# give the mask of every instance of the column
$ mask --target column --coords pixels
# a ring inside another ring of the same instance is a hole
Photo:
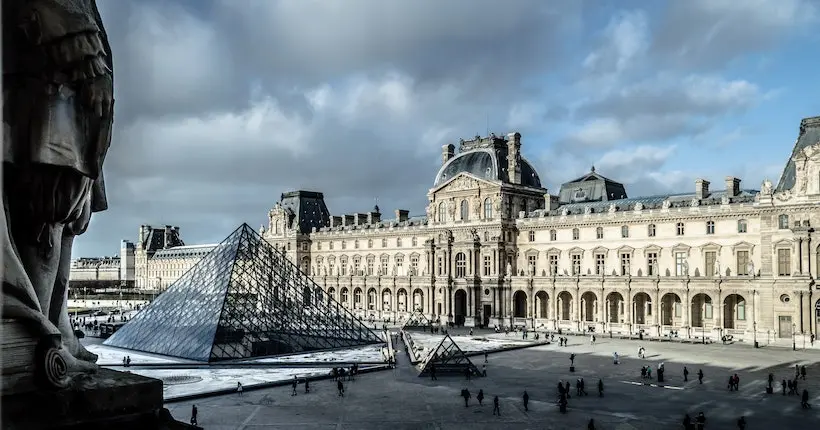
[[[493,286],[491,287],[492,299],[492,317],[497,319],[498,315],[498,290],[497,286]]]
[[[797,238],[798,243],[797,268],[797,274],[802,276],[803,272],[803,240],[802,236]]]
[[[684,291],[684,296],[682,306],[683,307],[682,311],[682,326],[687,327],[690,325],[691,317],[692,304],[690,300],[689,290]]]
[[[659,288],[656,288],[655,293],[653,311],[653,320],[655,325],[658,327],[661,325],[660,315],[662,307],[660,296]],[[660,330],[660,328],[657,329]],[[660,335],[660,333],[657,334]]]

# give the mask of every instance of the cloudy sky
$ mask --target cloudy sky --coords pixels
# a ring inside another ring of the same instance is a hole
[[[77,240],[75,256],[116,255],[121,239],[135,240],[139,224],[178,225],[187,244],[218,242],[243,221],[257,228],[282,192],[298,189],[322,191],[332,214],[370,210],[376,200],[388,218],[397,207],[422,215],[440,161],[441,145],[488,132],[522,132],[523,154],[537,167],[545,186],[555,191],[561,183],[586,172],[593,163],[599,173],[625,183],[630,196],[694,190],[694,179],[705,176],[720,188],[726,175],[739,176],[747,188],[757,188],[766,176],[776,181],[794,143],[801,117],[820,115],[820,32],[820,4],[815,0],[561,1],[427,0],[98,0],[114,53],[116,96],[115,136],[105,167],[111,209],[95,215],[88,232]]]

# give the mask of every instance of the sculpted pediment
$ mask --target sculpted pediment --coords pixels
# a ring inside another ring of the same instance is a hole
[[[719,251],[720,250],[722,246],[713,242],[707,242],[699,247],[703,250],[715,250]]]
[[[782,239],[772,244],[775,248],[780,247],[792,247],[793,243],[793,241],[788,239]]]
[[[618,251],[620,253],[632,253],[634,252],[634,248],[628,245],[624,245],[620,247],[619,246]]]
[[[658,253],[659,255],[663,248],[659,246],[654,244],[652,244],[645,246],[644,249],[643,249],[645,253],[650,252]]]
[[[562,252],[560,249],[553,247],[551,247],[545,251],[547,255],[558,255],[560,256]]]
[[[607,255],[609,251],[609,249],[605,247],[601,246],[597,246],[591,251],[595,254],[602,254]]]
[[[432,191],[434,192],[449,191],[458,191],[475,189],[483,185],[495,185],[466,172],[462,172]]]
[[[585,251],[584,249],[576,246],[576,247],[571,248],[568,252],[571,254],[579,254],[583,255]]]
[[[533,248],[529,248],[523,253],[528,256],[531,255],[538,255],[538,250]]]

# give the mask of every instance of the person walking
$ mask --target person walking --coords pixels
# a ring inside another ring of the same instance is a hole
[[[338,396],[343,397],[344,397],[344,387],[343,383],[341,379],[340,379],[338,380],[337,381],[337,386]]]
[[[698,372],[698,376],[699,384],[701,384],[703,383],[703,379],[704,375],[702,369],[699,369]]]
[[[525,390],[523,394],[523,405],[524,403],[525,412],[529,410],[528,409],[529,396],[526,390]]]
[[[594,430],[596,429],[594,421],[594,419],[590,419],[587,426],[587,430]]]
[[[703,412],[700,412],[696,418],[696,429],[699,430],[704,430],[706,421],[706,418]]]
[[[806,373],[807,375],[806,367],[804,364],[802,367],[801,365],[800,373],[803,380],[806,380]]]
[[[744,416],[742,416],[738,419],[737,424],[737,426],[739,430],[745,430],[746,426],[746,421]]]
[[[297,375],[296,377],[294,374],[294,377],[291,386],[292,384],[292,392],[291,396],[295,396],[297,395],[297,391],[296,391],[298,383]]]
[[[430,372],[431,380],[437,380],[436,373],[436,368],[435,364],[431,364],[430,368]]]
[[[486,364],[482,364],[482,373],[483,377],[487,377],[487,373]]]
[[[485,363],[488,363],[488,352],[485,351],[484,353]]]
[[[618,365],[619,363],[619,357],[617,352],[614,352],[613,355],[613,360],[615,365]]]
[[[497,415],[496,414],[500,417],[501,413],[500,415],[499,399],[497,395],[495,397],[494,395],[493,406],[493,415]]]
[[[808,402],[809,398],[809,394],[807,389],[804,389],[802,394],[801,401],[801,407],[804,409],[808,409],[811,407]]]
[[[479,393],[477,395],[477,400],[480,406],[483,406],[483,402],[484,396],[483,389],[480,389]]]
[[[684,378],[684,382],[688,382],[688,376],[689,372],[687,367],[685,365],[683,371]]]
[[[684,417],[682,423],[684,430],[691,430],[692,428],[692,421],[690,417],[687,412]]]
[[[465,408],[469,406],[468,403],[471,396],[471,395],[468,389],[466,388],[465,388],[462,390],[462,394],[461,394],[464,399],[465,404]]]
[[[191,413],[190,424],[195,426],[198,425],[197,422],[198,409],[197,409],[196,405],[192,405],[192,409]]]
[[[310,392],[309,384],[309,380],[307,378],[305,381],[305,392],[306,394]]]
[[[243,387],[241,383],[242,382],[237,382],[237,386],[236,390],[239,396],[242,397],[243,395]]]
[[[600,380],[599,378],[598,385],[598,389],[599,397],[603,397],[604,389],[604,385],[601,378]]]

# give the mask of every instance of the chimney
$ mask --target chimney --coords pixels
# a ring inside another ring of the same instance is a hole
[[[408,220],[409,216],[409,210],[400,209],[396,209],[398,210],[395,210],[396,220],[399,222],[403,222]]]
[[[507,167],[509,176],[509,182],[513,184],[521,184],[520,148],[521,144],[520,141],[521,137],[520,133],[516,132],[507,134],[507,141],[508,151],[507,155],[508,165]]]
[[[147,229],[145,225],[141,225],[139,228],[138,241],[138,245],[140,248],[144,248],[144,245],[147,238]]]
[[[550,211],[551,211],[555,209],[559,206],[559,197],[557,196],[552,195],[549,193],[545,193],[544,196],[545,210]]]
[[[166,225],[164,229],[163,240],[163,249],[166,249],[170,247],[172,240],[172,226],[168,225]]]
[[[368,223],[371,224],[375,224],[380,222],[381,220],[381,213],[377,210],[373,210],[375,211],[371,211],[368,215]],[[378,208],[377,206],[376,209]]]
[[[342,216],[331,216],[330,219],[330,227],[338,227],[343,225],[342,220]]]
[[[726,188],[726,192],[729,197],[737,196],[740,192],[740,186],[741,180],[738,178],[730,176],[725,177]]]
[[[703,179],[696,179],[696,188],[695,193],[697,199],[704,199],[709,197],[710,193],[709,189],[710,181]]]
[[[453,144],[447,144],[442,146],[442,165],[447,163],[447,161],[448,161],[454,157],[455,148]]]

